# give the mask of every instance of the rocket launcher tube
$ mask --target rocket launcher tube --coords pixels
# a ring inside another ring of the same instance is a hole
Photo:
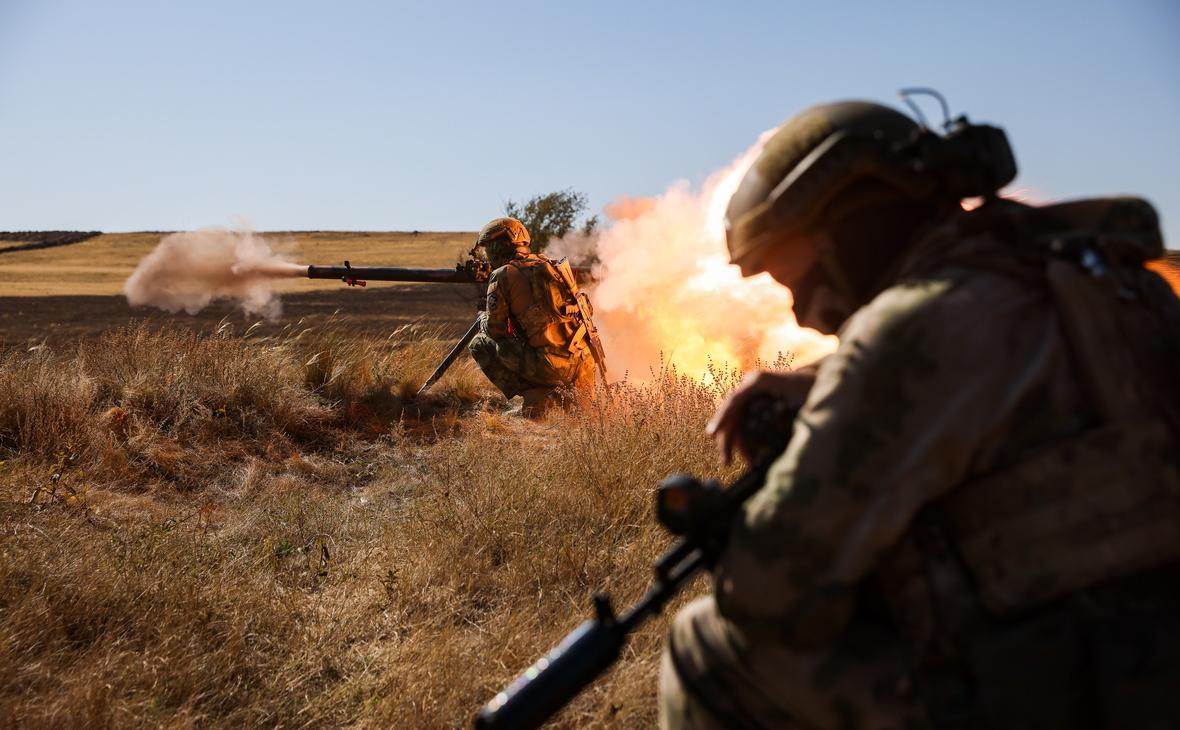
[[[363,286],[366,281],[380,281],[426,283],[486,283],[491,273],[485,262],[469,261],[450,269],[406,268],[394,267],[354,267],[346,260],[343,266],[324,266],[312,265],[307,267],[307,278],[312,279],[334,279],[342,281],[351,286]],[[584,282],[593,279],[590,267],[574,267],[573,271],[578,281]]]
[[[346,264],[346,266],[308,266],[307,275],[309,279],[336,279],[352,285],[360,285],[361,282],[370,280],[379,281],[437,283],[479,283],[487,281],[487,274],[480,276],[480,272],[460,269],[430,269],[387,267],[353,267]]]

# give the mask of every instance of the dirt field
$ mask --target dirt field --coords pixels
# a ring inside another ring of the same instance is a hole
[[[0,347],[26,346],[31,343],[64,344],[136,320],[207,330],[226,317],[247,327],[254,322],[228,304],[214,305],[197,315],[171,315],[151,308],[129,308],[121,293],[122,285],[141,258],[153,249],[164,233],[105,234],[76,244],[33,251],[0,253]],[[372,282],[365,288],[350,288],[336,282],[319,280],[282,281],[276,288],[283,293],[283,316],[254,330],[259,334],[270,334],[301,319],[305,325],[322,323],[337,312],[348,330],[381,336],[409,322],[423,321],[461,332],[473,317],[479,291],[472,285],[424,285]],[[451,266],[469,249],[474,233],[398,233],[298,232],[265,234],[275,246],[299,263],[341,264],[346,258],[356,264],[437,268]]]

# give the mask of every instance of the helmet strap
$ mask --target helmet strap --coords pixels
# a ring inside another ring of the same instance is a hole
[[[833,287],[822,264],[816,263],[796,282],[792,284],[793,306],[798,324],[827,333],[835,333],[856,308],[855,304],[840,293]]]

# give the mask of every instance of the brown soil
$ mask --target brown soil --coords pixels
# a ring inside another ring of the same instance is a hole
[[[43,343],[58,347],[137,321],[206,331],[216,327],[224,319],[241,332],[260,321],[253,334],[270,335],[288,326],[315,326],[335,318],[345,330],[381,339],[402,325],[419,322],[441,327],[444,334],[460,335],[474,318],[479,291],[473,284],[438,284],[377,287],[315,291],[284,295],[282,317],[271,321],[246,316],[229,303],[214,304],[197,315],[172,314],[145,307],[131,308],[122,296],[59,295],[36,297],[0,297],[0,349]]]
[[[102,232],[96,231],[83,232],[75,231],[22,231],[20,232],[0,232],[0,254],[69,245],[99,236]]]

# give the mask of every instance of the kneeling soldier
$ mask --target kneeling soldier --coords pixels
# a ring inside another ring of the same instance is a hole
[[[468,348],[484,373],[508,398],[522,394],[524,415],[539,416],[569,393],[592,387],[596,370],[604,367],[600,342],[591,318],[592,311],[587,294],[579,291],[570,264],[530,252],[530,235],[519,219],[497,218],[488,223],[480,232],[475,246],[483,248],[493,268],[487,290],[487,310],[478,333]]]

